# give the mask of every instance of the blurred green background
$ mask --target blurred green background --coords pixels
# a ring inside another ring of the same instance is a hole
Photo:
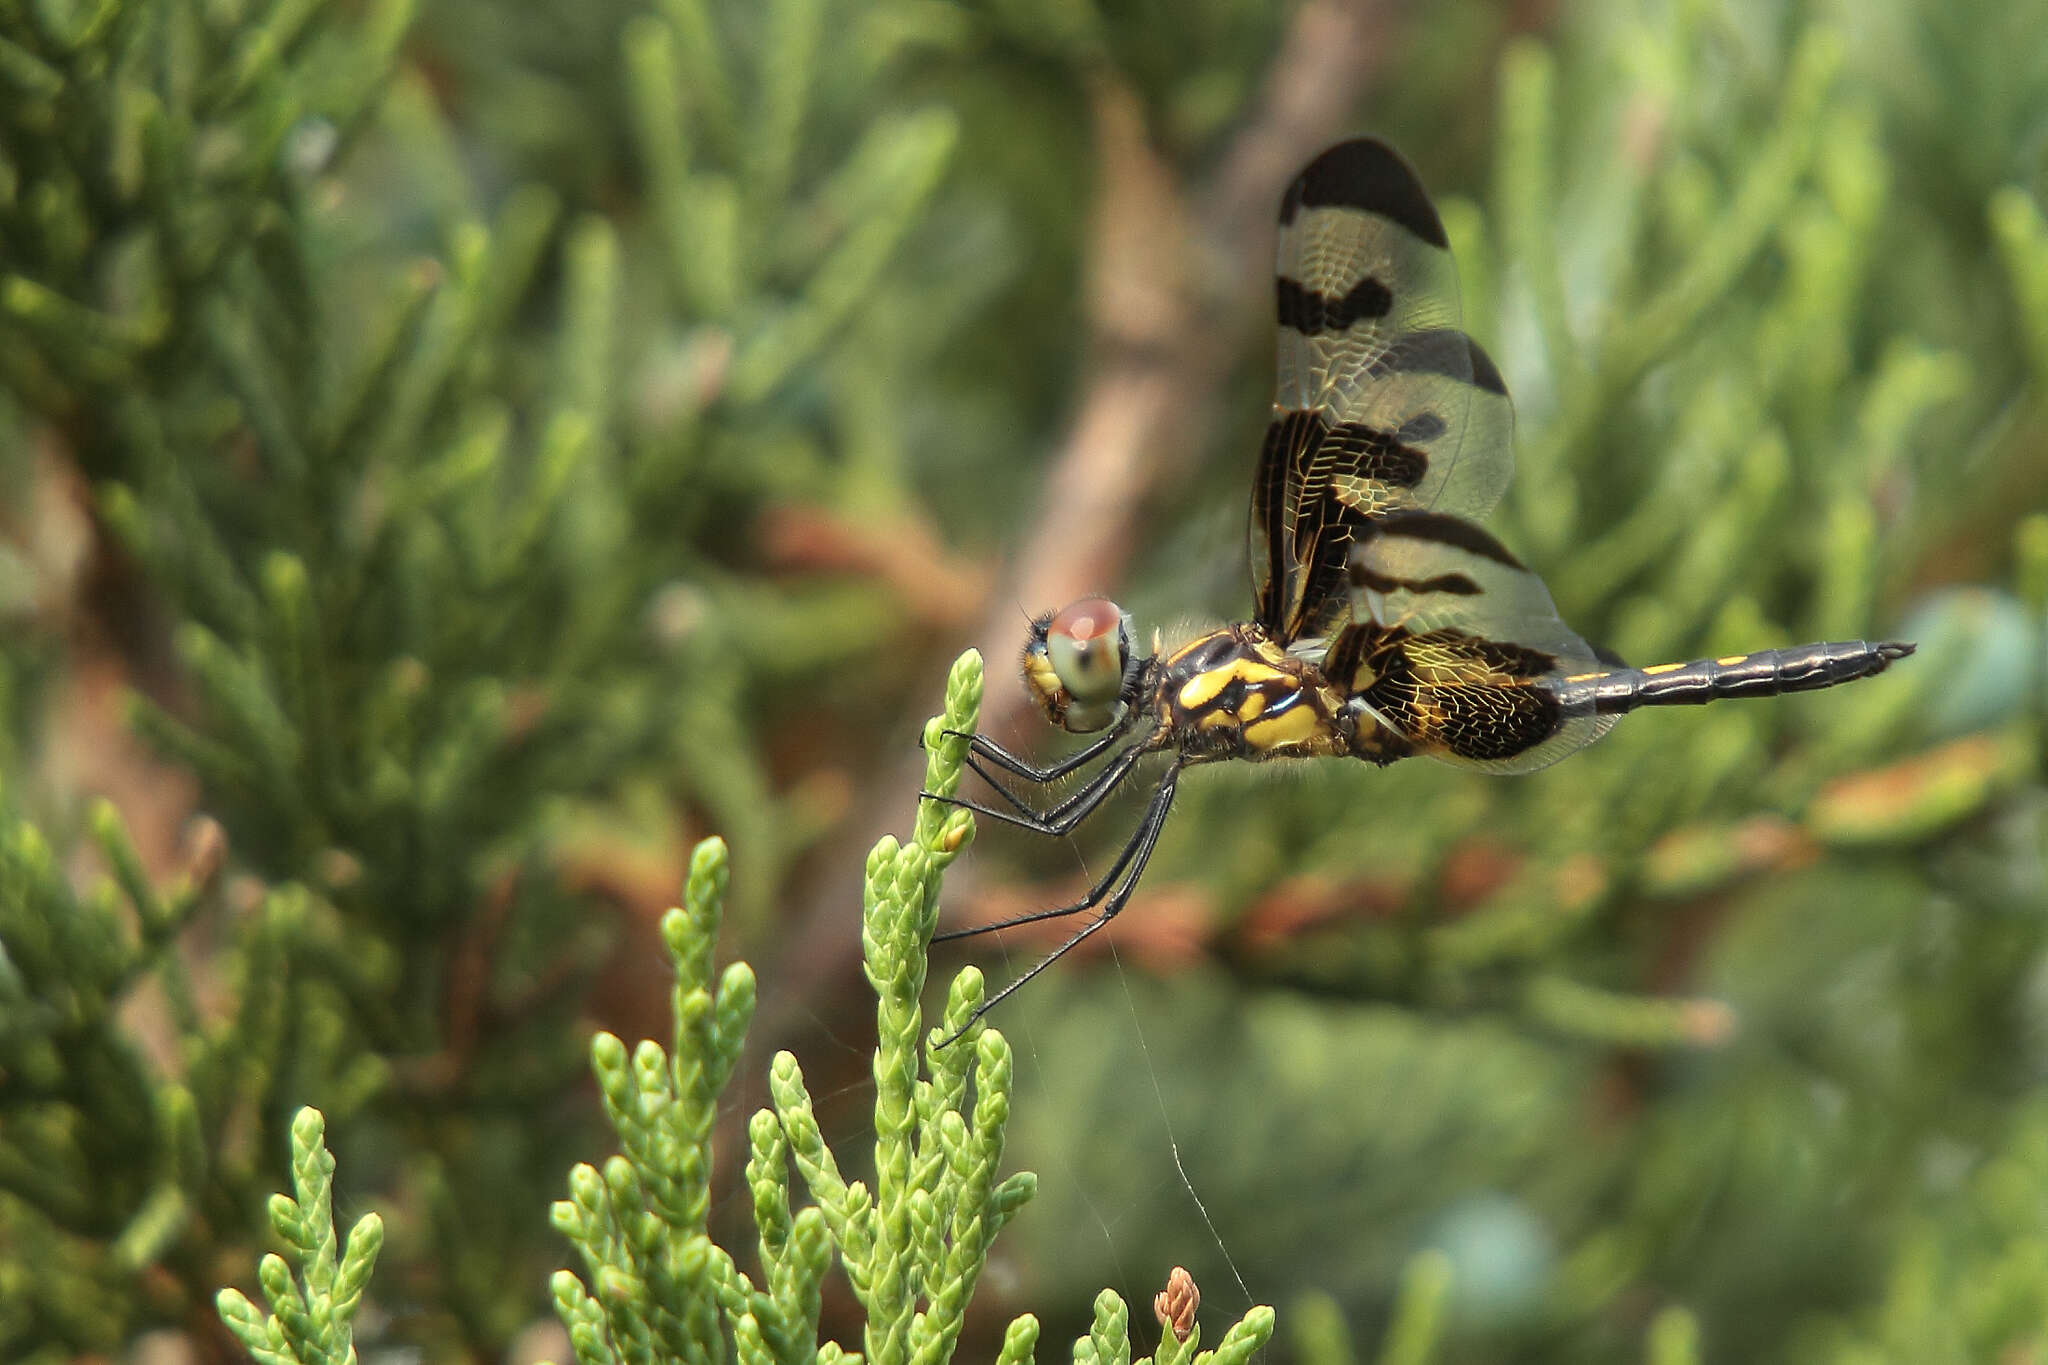
[[[984,726],[1002,742],[1055,753],[1009,671],[1027,614],[1106,590],[1151,632],[1245,613],[1244,503],[1271,387],[1271,216],[1285,180],[1327,142],[1368,131],[1400,146],[1441,201],[1464,279],[1466,326],[1499,359],[1520,412],[1517,482],[1493,522],[1582,633],[1644,663],[1831,638],[1917,638],[1920,654],[1880,680],[1825,694],[1634,716],[1596,747],[1532,778],[1492,779],[1426,763],[1196,773],[1131,910],[997,1014],[1021,1058],[1013,1160],[1042,1177],[982,1286],[983,1337],[1026,1308],[1068,1340],[1104,1283],[1139,1305],[1183,1263],[1218,1311],[1277,1303],[1281,1357],[1324,1365],[1374,1357],[1405,1263],[1436,1247],[1454,1271],[1440,1361],[1633,1361],[1663,1309],[1690,1309],[1708,1360],[2003,1363],[2048,1358],[2048,310],[2048,7],[2002,0],[882,1],[0,0],[0,1359],[226,1359],[212,1289],[249,1281],[296,1105],[324,1108],[351,1208],[377,1207],[391,1229],[364,1341],[450,1360],[566,1358],[544,1292],[565,1251],[546,1219],[568,1165],[606,1150],[584,1063],[590,1030],[664,1035],[669,984],[653,941],[694,839],[720,832],[735,850],[727,952],[756,964],[763,1006],[730,1108],[736,1138],[774,1047],[802,1057],[828,1125],[871,1102],[872,1011],[857,974],[861,852],[907,819],[946,662],[972,644],[993,660]],[[1066,898],[1125,836],[1128,803],[1059,844],[988,826],[949,881],[948,921],[986,919]],[[1007,979],[1055,940],[1019,932],[941,953]],[[743,1244],[744,1197],[717,1211]]]

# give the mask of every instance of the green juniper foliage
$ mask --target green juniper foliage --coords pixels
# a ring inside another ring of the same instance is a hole
[[[886,283],[956,140],[945,108],[890,99],[886,58],[819,89],[790,51],[819,48],[822,8],[785,5],[772,57],[688,3],[618,15],[604,81],[634,99],[630,147],[655,211],[631,223],[566,211],[560,193],[536,181],[488,190],[463,162],[452,121],[402,49],[414,6],[107,4],[0,3],[0,470],[17,490],[37,483],[31,444],[59,442],[91,485],[91,525],[130,593],[146,582],[132,722],[161,755],[196,778],[259,902],[217,945],[228,1018],[180,1009],[165,1072],[11,1065],[0,1080],[0,1165],[71,1171],[90,1193],[55,1185],[0,1204],[0,1247],[42,1246],[60,1228],[97,1265],[114,1239],[128,1285],[111,1312],[88,1307],[70,1258],[5,1254],[0,1353],[111,1348],[129,1329],[184,1319],[209,1277],[145,1278],[152,1260],[199,1265],[260,1227],[251,1168],[299,1097],[318,1096],[333,1123],[370,1123],[393,1139],[418,1216],[401,1222],[394,1255],[439,1280],[430,1339],[495,1349],[531,1314],[520,1283],[547,1253],[502,1188],[544,1189],[564,1126],[529,1121],[575,1082],[577,988],[609,948],[590,904],[550,870],[604,859],[596,812],[655,811],[686,803],[741,838],[760,873],[738,910],[756,935],[780,871],[826,824],[801,793],[777,792],[746,719],[756,694],[845,660],[899,613],[876,584],[773,590],[737,561],[725,531],[796,486],[832,505],[908,504],[899,473],[826,454],[872,443],[865,404],[916,363],[922,348],[864,334],[852,317]],[[80,1029],[121,1030],[94,1011],[168,956],[174,924],[138,899],[140,949],[121,945],[110,910],[73,925],[55,879],[41,874],[9,908],[26,999],[92,1001]],[[0,662],[10,756],[35,754],[14,729],[49,705],[50,638],[9,633]],[[6,498],[0,528],[32,538],[36,506]],[[197,1187],[219,1202],[195,1222],[163,1191]],[[743,139],[740,103],[760,98],[778,113]],[[35,953],[41,936],[83,944],[80,960]],[[31,616],[45,587],[32,579],[7,611]],[[698,79],[746,69],[740,90]]]
[[[293,1196],[274,1195],[269,1206],[271,1224],[290,1254],[266,1254],[258,1273],[272,1312],[267,1317],[237,1289],[222,1289],[217,1300],[220,1317],[260,1365],[355,1365],[352,1325],[383,1240],[383,1222],[375,1212],[362,1215],[344,1240],[337,1237],[332,1206],[334,1159],[324,1144],[325,1121],[317,1109],[300,1109],[291,1126]]]
[[[984,996],[980,971],[968,966],[955,977],[938,1023],[924,1031],[920,1003],[944,870],[972,839],[972,815],[923,801],[910,843],[884,838],[867,858],[862,938],[867,977],[876,994],[873,1182],[847,1178],[820,1130],[801,1068],[787,1051],[771,1062],[772,1106],[752,1115],[746,1178],[759,1238],[753,1278],[707,1234],[716,1114],[754,1009],[754,976],[743,962],[714,976],[712,962],[729,877],[724,843],[707,839],[694,853],[683,907],[669,911],[660,928],[677,973],[672,1047],[598,1035],[592,1063],[622,1150],[603,1167],[577,1166],[553,1219],[582,1255],[583,1277],[564,1270],[554,1277],[555,1300],[581,1365],[664,1359],[709,1363],[732,1355],[746,1365],[867,1360],[885,1365],[937,1365],[951,1358],[992,1240],[1032,1197],[1037,1181],[1028,1171],[999,1177],[1012,1091],[1011,1049],[999,1031],[969,1022]],[[953,666],[944,712],[926,725],[927,791],[955,791],[982,694],[981,660],[970,652]],[[818,1341],[821,1283],[836,1257],[865,1316],[860,1353]],[[1160,1354],[1161,1365],[1242,1365],[1272,1335],[1272,1310],[1253,1308],[1212,1352],[1194,1353],[1194,1338]],[[1076,1365],[1130,1365],[1123,1300],[1107,1290],[1095,1303],[1095,1328],[1075,1345]],[[1006,1329],[1001,1361],[1029,1360],[1038,1322],[1025,1314]],[[792,1205],[792,1165],[810,1202]]]
[[[821,1133],[796,1059],[780,1052],[771,1064],[774,1104],[751,1117],[746,1177],[758,1239],[758,1284],[707,1234],[715,1117],[754,1010],[754,974],[744,962],[712,970],[729,873],[724,842],[708,838],[694,851],[683,903],[660,926],[676,974],[672,1047],[598,1035],[592,1065],[622,1149],[602,1170],[579,1164],[552,1218],[581,1254],[585,1273],[557,1272],[555,1301],[580,1365],[660,1360],[774,1362],[949,1361],[993,1237],[1032,1199],[1037,1180],[1027,1171],[998,1180],[1011,1094],[1011,1051],[999,1032],[971,1019],[984,994],[980,971],[968,966],[956,976],[939,1021],[919,1041],[921,993],[944,869],[972,839],[972,815],[924,802],[911,844],[884,838],[868,859],[863,945],[877,1003],[875,1188],[845,1178]],[[291,1127],[294,1198],[273,1196],[270,1219],[292,1256],[266,1255],[258,1274],[273,1312],[267,1318],[236,1289],[219,1294],[220,1316],[262,1365],[355,1361],[351,1325],[382,1242],[382,1220],[366,1213],[341,1246],[331,1216],[333,1163],[318,1111],[302,1109]],[[1273,1310],[1257,1306],[1228,1328],[1215,1350],[1201,1350],[1201,1324],[1162,1333],[1158,1354],[1133,1361],[1125,1301],[1110,1289],[1095,1298],[1091,1328],[1072,1345],[1076,1365],[1246,1365],[1273,1336]],[[945,710],[926,725],[927,791],[955,791],[981,698],[981,662],[971,651],[953,666]],[[1413,1265],[1381,1359],[1391,1365],[1425,1365],[1436,1348],[1450,1267],[1433,1253]],[[818,1341],[822,1282],[836,1258],[866,1316],[862,1353]],[[1349,1365],[1340,1324],[1311,1309],[1300,1354],[1318,1365]],[[1652,1330],[1652,1361],[1692,1362],[1689,1319],[1680,1316]],[[997,1365],[1032,1360],[1039,1322],[1025,1313],[1006,1327]],[[792,1207],[792,1166],[813,1202]]]
[[[730,872],[724,842],[707,838],[694,851],[682,906],[669,911],[660,928],[675,973],[672,1046],[597,1035],[592,1066],[622,1151],[599,1168],[577,1165],[552,1220],[582,1256],[583,1276],[564,1269],[553,1277],[555,1302],[580,1365],[735,1359],[755,1365],[949,1361],[994,1237],[1033,1197],[1037,1179],[1027,1171],[998,1179],[1012,1090],[1010,1048],[1001,1033],[972,1018],[984,995],[980,971],[967,966],[955,978],[939,1021],[920,1038],[920,999],[945,867],[972,841],[973,816],[925,801],[909,845],[885,837],[868,859],[863,944],[876,1006],[874,1185],[846,1177],[820,1130],[800,1067],[786,1051],[772,1060],[772,1104],[747,1124],[755,1276],[708,1234],[715,1119],[754,1012],[755,979],[746,963],[712,969]],[[273,1196],[269,1219],[290,1254],[266,1254],[258,1271],[271,1314],[231,1287],[217,1296],[221,1318],[261,1365],[337,1365],[357,1359],[351,1329],[384,1236],[380,1216],[365,1213],[343,1244],[333,1225],[333,1168],[322,1115],[308,1107],[291,1124],[293,1197]],[[1090,1329],[1072,1344],[1074,1365],[1246,1365],[1267,1345],[1276,1324],[1272,1309],[1255,1306],[1204,1351],[1200,1321],[1163,1325],[1157,1355],[1132,1361],[1127,1305],[1112,1289],[1096,1296]],[[1427,1365],[1438,1348],[1451,1265],[1441,1253],[1426,1253],[1411,1265],[1380,1359],[1388,1365]],[[944,711],[925,726],[928,792],[957,790],[982,691],[981,660],[970,651],[953,666]],[[836,1259],[865,1315],[861,1352],[819,1340],[822,1284]],[[1296,1348],[1309,1365],[1351,1365],[1343,1322],[1327,1299],[1304,1305]],[[1697,1361],[1691,1318],[1672,1309],[1651,1328],[1650,1360],[1678,1365]],[[997,1365],[1033,1360],[1039,1320],[1024,1313],[1005,1328]],[[792,1204],[792,1167],[812,1203]]]
[[[293,1082],[280,1025],[293,982],[287,964],[308,935],[307,897],[293,888],[272,892],[231,923],[223,923],[215,883],[223,852],[217,827],[202,827],[186,871],[169,887],[152,886],[117,815],[102,801],[89,814],[91,837],[112,875],[81,895],[70,888],[50,844],[34,825],[9,812],[0,844],[0,1074],[5,1078],[0,1170],[7,1258],[0,1266],[0,1333],[15,1358],[29,1358],[32,1344],[55,1340],[112,1350],[133,1328],[210,1298],[218,1268],[204,1252],[209,1225],[237,1226],[264,1185],[272,1097]],[[208,1016],[174,944],[179,931],[200,920],[212,922],[233,950],[232,1010]],[[163,1001],[176,1072],[145,1050],[117,1011],[133,994],[153,988]],[[347,1114],[381,1081],[373,1066],[333,1072],[332,1104]],[[326,1038],[304,1040],[307,1053],[333,1051],[338,1041],[331,1027]]]

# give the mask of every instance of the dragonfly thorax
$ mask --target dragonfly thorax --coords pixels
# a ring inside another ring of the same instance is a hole
[[[1257,624],[1239,623],[1204,634],[1161,657],[1156,702],[1159,725],[1174,747],[1194,761],[1233,758],[1258,760],[1343,755],[1378,757],[1354,749],[1355,731],[1339,708],[1341,699],[1314,665],[1290,654]]]

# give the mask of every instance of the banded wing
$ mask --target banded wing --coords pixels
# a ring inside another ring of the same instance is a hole
[[[1442,224],[1414,172],[1382,142],[1360,139],[1331,147],[1292,182],[1281,204],[1278,256],[1278,388],[1254,483],[1250,551],[1258,620],[1284,645],[1332,637],[1352,615],[1347,576],[1351,550],[1374,519],[1396,509],[1424,508],[1476,519],[1496,503],[1512,471],[1512,406],[1492,360],[1460,330],[1456,276]]]
[[[1539,769],[1598,739],[1617,719],[1579,679],[1621,668],[1617,660],[1604,659],[1560,619],[1544,584],[1487,532],[1462,517],[1410,510],[1377,518],[1355,545],[1348,570],[1356,620],[1333,639],[1323,662],[1325,675],[1349,692],[1370,716],[1405,738],[1418,753],[1502,773]]]

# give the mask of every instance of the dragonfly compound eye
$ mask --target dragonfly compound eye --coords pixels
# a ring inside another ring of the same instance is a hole
[[[1071,604],[1051,618],[1046,631],[1046,647],[1050,665],[1071,702],[1062,723],[1070,730],[1080,731],[1099,728],[1113,720],[1128,658],[1128,635],[1123,613],[1114,603],[1102,598],[1087,598]]]

